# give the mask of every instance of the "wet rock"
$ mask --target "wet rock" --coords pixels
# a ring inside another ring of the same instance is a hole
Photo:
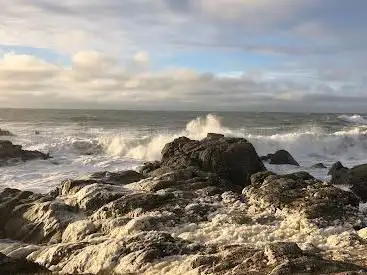
[[[2,237],[25,242],[36,244],[51,242],[57,242],[61,241],[61,236],[62,232],[69,223],[77,219],[78,217],[73,208],[60,201],[52,201],[49,197],[26,191],[21,191],[13,189],[5,189],[0,195],[0,229]]]
[[[162,159],[160,164],[161,174],[166,173],[170,170],[175,169],[180,169],[188,167],[196,167],[203,171],[216,173],[220,177],[230,181],[233,185],[245,186],[249,183],[251,174],[266,170],[263,164],[260,160],[252,144],[242,138],[231,138],[211,133],[208,137],[200,141],[194,140],[184,137],[177,138],[173,142],[166,144],[162,151]],[[142,170],[146,170],[143,166]]]
[[[85,211],[88,214],[90,214],[97,210],[104,205],[110,202],[118,199],[122,197],[127,192],[119,186],[105,184],[95,183],[82,186],[86,183],[83,180],[81,184],[74,188],[70,189],[68,193],[62,193],[62,196],[64,196],[64,201],[69,205],[77,207],[77,209]],[[65,185],[61,186],[61,190],[65,190]]]
[[[0,253],[2,253],[9,257],[14,258],[21,259],[25,259],[28,255],[37,250],[40,249],[40,246],[12,240],[8,239],[0,239]]]
[[[141,213],[151,210],[156,209],[161,206],[169,203],[169,200],[175,200],[175,197],[171,194],[166,194],[142,193],[130,193],[115,200],[101,207],[98,211],[94,213],[92,217],[94,220],[101,219],[105,219],[116,218],[121,217],[129,213],[137,210]]]
[[[69,179],[62,182],[60,187],[57,188],[53,194],[63,196],[65,201],[69,204],[84,210],[88,213],[98,210],[102,206],[120,198],[126,193],[126,190],[122,187],[130,183],[138,181],[144,178],[143,175],[134,171],[123,171],[115,173],[105,172],[100,172],[92,174],[84,178],[73,180]]]
[[[23,150],[21,145],[13,145],[12,142],[4,140],[0,140],[0,166],[6,164],[7,162],[26,161],[37,159],[41,159],[44,160],[49,158],[50,156],[41,152],[37,151],[35,151]]]
[[[326,167],[323,163],[319,163],[312,165],[311,169],[312,168],[323,169],[327,169],[327,165]]]
[[[59,189],[60,195],[65,195],[74,194],[84,187],[88,185],[95,184],[120,185],[125,185],[133,182],[137,182],[145,178],[142,174],[132,170],[126,170],[128,171],[112,172],[105,171],[103,172],[97,172],[82,178],[78,179],[70,179],[66,180],[61,183],[61,187]]]
[[[364,181],[360,182],[354,183],[351,189],[356,195],[360,197],[363,202],[367,202],[367,181]]]
[[[119,239],[113,239],[96,242],[82,242],[75,244],[60,244],[44,248],[34,252],[28,257],[29,260],[36,261],[45,266],[53,266],[54,271],[71,274],[90,273],[94,274],[98,273],[103,274],[125,274],[130,272],[135,273],[154,262],[163,258],[171,256],[188,255],[196,253],[203,248],[199,245],[194,245],[186,241],[173,237],[167,233],[150,231],[152,232],[143,232],[130,236],[126,236]],[[144,272],[138,272],[140,275]]]
[[[300,166],[299,164],[288,151],[284,150],[278,150],[274,154],[270,154],[261,157],[261,160],[266,161],[267,161],[271,164],[280,165],[289,165]]]
[[[4,254],[0,253],[0,274],[5,274],[3,275],[12,274],[49,274],[51,273],[47,268],[43,267],[38,264],[22,259],[11,258],[4,255]]]
[[[118,185],[125,185],[130,183],[139,181],[145,178],[142,174],[132,170],[126,170],[128,171],[114,172],[109,172],[107,171],[94,173],[89,176],[90,179],[95,180],[98,182],[107,184]]]
[[[290,243],[284,242],[282,243],[273,243],[266,246],[265,251],[265,255],[267,256],[269,265],[270,264],[275,264],[281,262],[283,262],[303,256],[303,252],[298,246],[296,243]]]
[[[156,170],[161,167],[161,162],[159,161],[155,161],[153,162],[148,162],[144,163],[144,165],[138,168],[138,172],[144,175],[145,176],[149,176],[149,175],[152,171]]]
[[[207,188],[212,187],[216,188],[218,192],[223,192],[227,190],[236,190],[240,193],[241,187],[234,185],[229,181],[219,177],[215,173],[211,173],[205,172],[195,167],[188,167],[186,168],[179,168],[174,170],[168,169],[170,172],[165,173],[152,177],[127,185],[126,184],[126,188],[142,191],[156,192],[160,190],[169,189],[192,191],[201,190]],[[161,172],[161,167],[151,173]]]
[[[358,196],[360,197],[363,202],[367,202],[367,164],[359,165],[349,169],[345,167],[339,162],[336,162],[330,170],[329,173],[332,176],[331,183],[337,185],[344,185],[351,186],[351,190]]]
[[[298,274],[302,274],[306,275],[310,274],[333,274],[343,272],[349,272],[353,271],[360,272],[367,271],[366,269],[360,266],[356,265],[346,262],[342,262],[323,259],[321,257],[313,256],[305,256],[296,258],[282,263],[274,268],[269,275],[279,275]]]
[[[87,236],[97,231],[95,224],[88,220],[82,220],[71,223],[67,226],[62,235],[62,242],[74,242],[81,241]]]
[[[14,136],[14,134],[7,130],[1,129],[0,127],[0,136]]]
[[[320,225],[324,223],[332,223],[336,220],[347,220],[353,217],[358,220],[356,216],[359,200],[353,193],[345,191],[335,187],[331,184],[325,183],[314,178],[309,174],[305,172],[300,172],[287,175],[277,175],[267,172],[252,175],[252,184],[243,190],[243,194],[249,202],[261,211],[261,209],[278,209],[301,213],[308,219],[314,219]]]
[[[346,185],[347,183],[347,175],[349,171],[349,169],[343,166],[342,163],[338,161],[339,162],[334,163],[330,169],[328,173],[328,175],[331,175],[331,183],[337,185]]]

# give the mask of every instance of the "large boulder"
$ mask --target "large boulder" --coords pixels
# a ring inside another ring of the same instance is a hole
[[[150,172],[151,175],[163,174],[176,169],[191,167],[195,167],[201,170],[214,173],[224,179],[229,180],[232,184],[240,186],[245,186],[249,184],[251,175],[258,172],[266,170],[263,164],[259,158],[252,144],[242,138],[235,138],[225,137],[219,134],[208,134],[207,138],[200,141],[190,139],[186,137],[177,138],[173,142],[166,144],[162,151],[162,159],[159,165],[159,168]],[[146,168],[143,166],[142,171],[158,167],[157,163]]]
[[[300,166],[299,164],[288,151],[284,150],[278,150],[274,154],[270,154],[261,157],[261,160],[266,161],[267,161],[271,164],[280,165],[289,165]]]
[[[367,164],[359,165],[349,169],[345,167],[339,162],[338,162],[333,165],[328,174],[331,175],[331,183],[337,185],[345,185],[350,186],[352,191],[358,196],[360,197],[362,201],[367,202]]]
[[[26,161],[31,160],[38,159],[42,159],[44,160],[49,158],[50,156],[41,152],[37,151],[23,150],[21,145],[15,145],[10,141],[4,140],[0,140],[0,166],[5,164],[8,162]]]
[[[263,172],[251,176],[251,185],[242,190],[245,197],[259,211],[266,209],[283,210],[295,213],[301,213],[308,219],[313,220],[321,226],[332,224],[337,220],[341,221],[352,220],[357,223],[359,219],[352,213],[358,213],[357,208],[359,205],[359,200],[353,193],[339,189],[330,184],[321,181],[316,179],[306,172],[302,172],[286,175],[277,175],[270,172]]]

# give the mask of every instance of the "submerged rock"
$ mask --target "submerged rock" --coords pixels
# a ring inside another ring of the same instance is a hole
[[[312,165],[311,168],[326,169],[327,169],[327,165],[326,167],[323,163],[319,163]]]
[[[278,150],[274,154],[270,154],[261,157],[261,160],[265,161],[269,161],[270,164],[281,165],[289,165],[300,166],[299,164],[288,151],[284,150]]]
[[[0,136],[14,136],[14,134],[7,130],[1,129],[0,127]]]
[[[49,158],[50,156],[41,152],[37,151],[35,151],[23,150],[21,145],[13,145],[11,141],[1,140],[0,141],[0,166],[6,164],[7,162],[22,161],[27,161],[37,159],[42,159],[44,160]]]

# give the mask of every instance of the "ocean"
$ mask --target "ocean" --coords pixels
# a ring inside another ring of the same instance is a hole
[[[185,136],[195,139],[204,138],[208,132],[222,133],[228,136],[244,137],[253,143],[259,155],[272,153],[279,149],[287,149],[301,165],[301,167],[267,165],[268,169],[280,173],[284,173],[305,170],[321,179],[327,180],[327,169],[311,168],[313,164],[321,162],[328,166],[339,160],[348,167],[367,162],[367,117],[362,114],[323,114],[289,113],[204,112],[138,111],[89,110],[49,110],[27,109],[0,109],[0,128],[11,131],[15,137],[0,137],[22,145],[25,149],[38,150],[51,154],[52,159],[35,161],[0,168],[0,189],[9,187],[45,193],[57,186],[63,179],[79,177],[92,172],[101,171],[115,171],[136,168],[146,161],[159,160],[161,150],[165,144],[180,136]]]

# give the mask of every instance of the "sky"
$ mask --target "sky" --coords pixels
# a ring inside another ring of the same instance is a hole
[[[0,0],[0,107],[35,108],[75,108],[108,109],[252,111],[329,112],[367,112],[367,1],[362,0],[140,0]]]

